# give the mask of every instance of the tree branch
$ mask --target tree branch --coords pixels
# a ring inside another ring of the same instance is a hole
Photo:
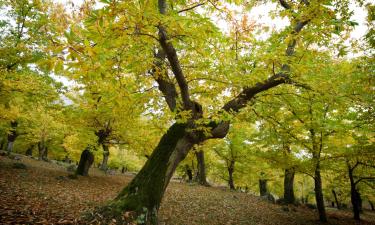
[[[166,56],[163,50],[159,49],[157,53],[155,53],[155,58],[154,65],[151,71],[151,75],[153,76],[155,80],[158,84],[158,88],[163,94],[169,108],[172,112],[175,110],[176,106],[176,100],[178,96],[175,85],[169,78],[166,68],[164,66]]]
[[[279,1],[283,8],[284,7],[286,9],[291,9],[291,6],[284,0],[279,0]]]
[[[199,3],[192,6],[178,11],[177,13],[180,13],[188,11],[203,5],[207,3],[205,2],[203,3]]]
[[[360,178],[354,183],[355,185],[362,181],[367,180],[375,180],[375,177],[362,177]]]
[[[159,42],[164,51],[169,62],[172,70],[179,86],[184,107],[185,110],[194,110],[193,104],[194,105],[190,99],[189,89],[187,81],[181,68],[179,60],[175,49],[171,42],[170,42],[165,29],[162,25],[158,25],[159,33]],[[166,13],[166,1],[164,0],[158,0],[159,6],[159,11],[162,15]]]

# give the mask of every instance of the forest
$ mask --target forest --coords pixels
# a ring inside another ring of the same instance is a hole
[[[345,225],[356,224],[375,224],[375,97],[375,3],[370,0],[155,0],[84,0],[80,1],[50,0],[0,0],[0,224],[198,224],[306,225],[319,224]]]

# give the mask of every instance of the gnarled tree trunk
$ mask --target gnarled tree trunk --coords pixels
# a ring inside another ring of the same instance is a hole
[[[198,165],[197,164],[198,169],[197,178],[198,183],[205,186],[209,186],[209,185],[206,179],[206,169],[205,165],[204,152],[201,150],[195,153],[197,159]]]
[[[82,152],[80,159],[76,172],[77,175],[86,176],[88,176],[88,173],[89,169],[93,163],[94,161],[94,156],[90,150],[86,149]]]
[[[141,170],[128,186],[122,190],[118,196],[108,205],[98,210],[95,215],[99,214],[103,217],[104,223],[116,219],[118,223],[123,224],[136,220],[138,224],[157,224],[157,217],[160,204],[166,188],[178,164],[184,159],[195,143],[191,139],[185,130],[185,125],[176,123],[169,128],[166,134],[164,134],[159,143],[146,163]],[[129,212],[128,217],[123,217],[125,212]]]
[[[284,184],[284,197],[283,202],[286,204],[293,204],[295,203],[294,186],[294,181],[295,171],[293,167],[291,168],[285,169]]]

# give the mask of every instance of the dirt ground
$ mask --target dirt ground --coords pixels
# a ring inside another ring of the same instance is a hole
[[[0,155],[0,224],[80,224],[79,219],[82,213],[111,199],[132,179],[132,175],[107,175],[96,169],[91,169],[89,177],[80,177],[76,179],[67,178],[69,174],[65,167],[52,163],[43,162],[23,156],[18,160],[13,160]],[[175,182],[171,182],[162,203],[160,211],[160,224],[165,225],[264,225],[312,225],[319,224],[316,211],[303,207],[289,207],[287,212],[285,207],[268,203],[253,195],[228,191],[210,187],[204,187]],[[330,225],[350,225],[354,224],[369,225],[375,225],[375,213],[368,211],[361,215],[362,221],[356,223],[353,219],[350,211],[339,211],[328,207],[327,212]],[[15,168],[14,164],[20,162],[26,165],[26,169]]]

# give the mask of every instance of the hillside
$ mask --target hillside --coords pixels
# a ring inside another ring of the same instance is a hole
[[[0,218],[1,224],[79,224],[79,216],[85,211],[115,197],[122,187],[132,179],[132,175],[106,175],[98,170],[92,169],[90,177],[80,177],[76,179],[67,178],[68,173],[64,167],[53,163],[42,162],[29,158],[20,156],[20,160],[11,160],[4,156],[0,156],[0,212]],[[217,188],[196,186],[182,183],[172,182],[168,188],[160,210],[160,224],[184,224],[189,225],[210,224],[229,224],[238,225],[242,224],[263,225],[307,225],[320,224],[317,220],[317,212],[304,207],[289,207],[289,211],[281,206],[268,203],[255,196],[243,193],[231,192]],[[355,224],[350,211],[339,211],[328,208],[329,224],[346,225]],[[366,225],[375,224],[375,212],[365,212],[362,216],[363,220],[360,224]],[[14,168],[15,163],[21,162],[26,165],[26,169]]]

